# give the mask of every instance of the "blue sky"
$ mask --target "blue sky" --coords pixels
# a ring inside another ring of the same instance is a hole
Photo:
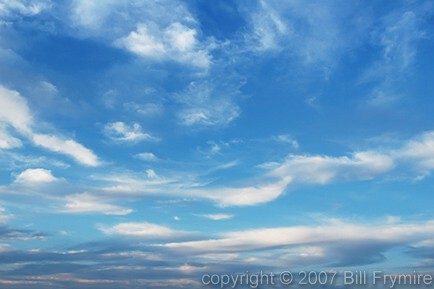
[[[430,272],[434,264],[434,220],[432,191],[434,163],[434,81],[433,1],[173,1],[98,1],[0,0],[0,285],[4,288],[201,288],[200,275],[207,273],[241,273],[247,271],[377,269],[389,272]]]

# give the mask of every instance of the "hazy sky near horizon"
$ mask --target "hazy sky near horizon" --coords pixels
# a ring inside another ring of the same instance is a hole
[[[240,1],[218,0],[100,1],[0,0],[0,288],[201,288],[200,275],[207,273],[237,273],[247,271],[377,269],[393,272],[430,271],[434,265],[434,214],[433,207],[434,133],[434,38],[434,1]]]

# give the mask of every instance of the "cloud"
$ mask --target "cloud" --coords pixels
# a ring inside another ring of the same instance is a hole
[[[46,235],[40,232],[28,230],[16,230],[4,226],[0,227],[0,240],[25,240],[23,241],[30,240],[40,240],[45,239]]]
[[[159,139],[148,134],[143,132],[141,126],[137,123],[133,123],[132,125],[128,125],[123,122],[114,122],[106,124],[104,128],[104,132],[106,136],[116,142],[129,142],[133,143],[143,141],[156,141]]]
[[[211,65],[211,57],[210,52],[213,46],[213,39],[207,39],[201,40],[201,34],[196,21],[183,2],[174,0],[165,0],[156,2],[144,1],[134,1],[126,2],[112,1],[92,2],[81,0],[75,0],[71,6],[72,14],[70,18],[72,26],[80,28],[82,34],[91,35],[110,43],[119,48],[124,49],[140,57],[154,62],[171,61],[194,67],[205,69]]]
[[[392,224],[380,222],[367,225],[351,223],[337,219],[330,219],[316,225],[268,228],[263,228],[232,232],[220,234],[217,238],[207,239],[196,241],[188,241],[168,243],[161,246],[182,254],[191,255],[256,252],[260,250],[273,250],[281,248],[304,248],[312,246],[325,257],[324,262],[335,262],[340,265],[347,265],[375,263],[384,259],[379,260],[374,257],[394,247],[403,246],[432,238],[434,234],[434,221],[410,223],[398,223]],[[342,254],[335,254],[345,248]],[[358,254],[357,247],[361,250]]]
[[[417,170],[421,171],[425,175],[429,174],[429,173],[434,167],[434,131],[429,131],[418,136],[406,142],[404,146],[394,152],[395,157],[402,162],[404,162],[412,166]]]
[[[422,24],[426,16],[430,14],[426,9],[422,3],[418,6],[410,7],[404,11],[400,10],[392,12],[382,18],[377,25],[372,34],[376,43],[381,49],[381,57],[374,62],[362,76],[362,82],[374,82],[376,83],[366,102],[370,106],[379,107],[392,105],[403,96],[401,90],[401,83],[407,81],[412,74],[411,71],[412,65],[417,55],[418,44],[426,37],[426,32],[422,29]]]
[[[279,142],[290,144],[294,149],[298,149],[299,147],[299,143],[289,135],[285,135],[287,134],[283,135],[278,135],[274,137],[275,140]]]
[[[284,21],[280,16],[278,12],[273,9],[270,4],[264,1],[259,1],[260,7],[257,12],[251,15],[251,19],[253,27],[253,37],[257,40],[259,45],[256,46],[256,49],[261,50],[270,50],[279,48],[279,38],[283,36],[289,32],[287,25]]]
[[[336,181],[369,180],[395,170],[400,169],[408,172],[417,171],[427,176],[434,167],[434,131],[429,131],[402,142],[400,147],[387,149],[363,151],[354,152],[348,156],[341,156],[337,157],[316,155],[289,155],[286,160],[279,162],[275,162],[266,168],[270,169],[269,174],[282,177],[287,176],[292,176],[294,182],[304,183],[325,184]]]
[[[87,193],[83,193],[79,194],[71,195],[65,198],[67,202],[61,212],[68,213],[74,213],[79,214],[88,213],[86,214],[95,213],[109,215],[127,215],[134,211],[133,210],[119,206],[110,204],[105,201],[103,197],[99,196],[92,195]]]
[[[126,223],[122,223],[109,227],[99,226],[99,230],[106,234],[111,235],[118,235],[130,237],[137,237],[151,239],[169,239],[174,237],[178,237],[185,234],[184,232],[176,231],[164,226],[154,224],[146,222],[130,222]]]
[[[4,224],[8,222],[12,216],[12,215],[6,213],[6,210],[2,207],[0,207],[0,224]],[[1,248],[1,243],[0,246]],[[1,253],[1,249],[0,251]]]
[[[26,133],[30,131],[30,128],[33,123],[33,118],[29,108],[25,99],[16,91],[10,90],[1,85],[0,86],[0,107],[2,108],[0,111],[0,121],[4,122],[9,124],[21,132]]]
[[[146,172],[146,176],[150,179],[158,179],[159,177],[155,172],[155,171],[151,169],[147,169]]]
[[[134,156],[142,160],[150,162],[158,162],[160,159],[154,154],[150,152],[145,152],[137,154]]]
[[[71,139],[64,139],[54,135],[40,134],[33,134],[32,138],[33,142],[37,145],[55,152],[61,153],[69,156],[73,158],[78,162],[85,165],[90,166],[98,166],[100,163],[97,156],[93,152],[82,145]]]
[[[3,107],[0,111],[0,126],[2,122],[15,128],[17,132],[30,139],[34,144],[55,152],[67,155],[73,158],[78,162],[90,166],[95,166],[99,165],[98,157],[90,150],[73,140],[54,135],[42,134],[35,131],[35,121],[31,113],[26,100],[16,91],[10,90],[1,85],[0,86],[0,107]]]
[[[28,169],[22,172],[18,175],[17,176],[15,182],[20,183],[34,184],[37,183],[47,183],[54,182],[58,180],[57,178],[53,176],[51,170],[50,170],[39,168],[35,169]]]
[[[387,155],[378,153],[374,151],[366,151],[353,153],[351,157],[343,156],[339,157],[321,156],[313,156],[291,155],[270,173],[279,177],[291,176],[295,182],[323,184],[338,180],[350,181],[353,180],[366,180],[371,179],[394,168],[394,159]]]
[[[414,11],[406,11],[396,17],[392,17],[386,20],[386,26],[384,31],[380,37],[380,41],[383,48],[383,57],[386,62],[393,63],[395,68],[399,67],[398,72],[400,72],[411,64],[416,54],[416,43],[425,36],[424,30],[420,30],[418,16]]]
[[[97,2],[82,0],[73,0],[72,3],[72,11],[71,17],[75,25],[85,27],[89,29],[97,29],[101,27],[104,23],[105,19],[109,16],[113,9],[117,9],[117,6],[122,6],[114,0],[106,0],[101,2]]]
[[[315,64],[320,63],[331,65],[350,47],[356,44],[357,37],[363,37],[366,26],[370,24],[364,18],[364,11],[357,5],[349,5],[343,1],[339,1],[333,4],[316,1],[307,3],[295,1],[285,2],[272,0],[268,1],[259,0],[255,5],[244,5],[241,9],[250,26],[250,30],[246,33],[245,37],[251,50],[259,52],[275,52],[286,51],[291,55],[297,57],[307,64]],[[357,16],[353,14],[353,9],[358,9]],[[351,29],[351,34],[345,32]],[[364,22],[364,26],[359,24]]]
[[[147,172],[147,181],[140,177],[128,175],[121,178],[119,176],[106,178],[104,180],[110,182],[110,186],[102,189],[117,193],[123,193],[128,192],[136,194],[164,194],[212,200],[221,206],[251,206],[270,202],[281,196],[290,185],[295,183],[302,184],[325,184],[338,181],[368,180],[390,171],[395,167],[394,157],[372,151],[356,152],[349,156],[334,157],[326,156],[291,155],[281,162],[277,162],[266,168],[267,172],[253,180],[254,184],[236,187],[227,186],[215,187],[208,185],[198,184],[197,180],[173,177],[161,177],[152,172]],[[244,180],[244,184],[250,180]]]
[[[124,108],[130,111],[137,113],[141,116],[148,117],[153,117],[161,115],[163,111],[163,108],[161,104],[155,103],[147,103],[141,104],[133,102],[123,104]]]
[[[377,150],[356,151],[349,154],[340,156],[291,154],[282,160],[256,166],[266,171],[254,178],[239,180],[238,186],[231,185],[219,186],[211,184],[208,180],[203,180],[203,172],[186,172],[180,175],[178,171],[168,175],[156,174],[153,170],[149,170],[144,174],[119,173],[115,175],[95,177],[105,184],[100,189],[116,194],[174,196],[187,198],[211,200],[220,206],[252,206],[273,201],[289,190],[300,185],[325,185],[338,182],[367,181],[383,177],[388,179],[394,172],[399,174],[404,171],[410,177],[416,173],[418,178],[428,175],[434,167],[434,132],[428,132],[401,143],[401,147]],[[229,163],[222,168],[233,166],[233,163]],[[207,172],[215,171],[215,167]],[[145,157],[152,159],[150,154]]]
[[[225,126],[237,118],[240,113],[239,107],[234,103],[233,99],[237,94],[237,90],[227,91],[221,88],[217,88],[212,84],[208,82],[191,82],[186,90],[177,96],[176,101],[182,104],[183,106],[178,115],[182,125],[187,126],[197,126],[201,127],[220,126]]]
[[[221,220],[225,220],[230,219],[234,217],[234,215],[230,214],[203,214],[201,215],[195,215],[197,216],[208,219],[217,221]]]
[[[136,27],[137,23],[146,20],[152,23],[157,23],[161,26],[167,26],[174,22],[191,23],[195,22],[193,17],[186,7],[183,2],[175,0],[164,0],[156,2],[145,1],[141,0],[137,1],[121,2],[113,0],[109,0],[96,2],[91,2],[84,0],[73,0],[69,8],[70,14],[71,25],[77,28],[81,28],[92,32],[100,37],[109,38],[118,36],[119,34],[123,34],[131,28]],[[112,22],[112,25],[107,25]]]
[[[199,42],[197,38],[198,33],[195,28],[191,28],[178,22],[173,23],[166,27],[160,27],[155,23],[139,23],[135,31],[130,32],[128,36],[119,39],[115,42],[117,46],[122,47],[139,56],[157,61],[170,60],[203,68],[209,67],[211,60],[209,53],[209,49],[206,45]]]
[[[41,11],[49,9],[52,6],[51,1],[47,0],[0,0],[0,15],[7,16],[13,13],[18,13],[27,16],[32,16],[40,13]]]
[[[0,123],[0,149],[10,149],[20,147],[22,146],[22,144],[21,140],[9,134],[5,126]]]
[[[287,177],[278,182],[269,184],[263,184],[255,186],[249,186],[237,188],[230,187],[216,188],[192,189],[191,188],[190,193],[195,196],[210,199],[216,202],[221,206],[251,206],[269,202],[280,196],[291,181],[291,177]]]
[[[195,198],[211,200],[222,206],[249,206],[269,202],[281,195],[286,187],[290,182],[290,177],[276,181],[274,176],[274,181],[262,182],[254,181],[259,184],[255,186],[252,185],[244,187],[207,187],[207,185],[199,182],[193,177],[186,175],[182,175],[170,177],[160,176],[156,175],[152,170],[148,170],[145,175],[120,174],[109,176],[96,177],[104,181],[108,184],[100,189],[115,194],[152,195],[181,196],[187,198]]]

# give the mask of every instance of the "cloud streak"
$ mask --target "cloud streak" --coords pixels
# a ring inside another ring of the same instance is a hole
[[[79,194],[70,195],[65,197],[66,203],[61,213],[80,214],[94,214],[117,215],[127,215],[133,212],[134,210],[111,204],[106,201],[104,197],[92,195],[87,193],[83,193]]]
[[[114,123],[109,123],[105,125],[104,129],[104,133],[105,133],[107,137],[116,142],[125,143],[136,143],[142,141],[158,141],[159,139],[149,134],[142,131],[142,127],[137,123],[133,123],[131,126],[123,122],[112,122]]]
[[[2,109],[0,112],[0,121],[15,128],[17,132],[31,140],[36,145],[47,149],[54,152],[63,154],[71,157],[81,164],[89,166],[98,166],[100,163],[97,156],[90,150],[85,147],[74,140],[65,138],[55,135],[43,134],[36,132],[39,128],[35,128],[36,124],[30,109],[24,97],[23,97],[16,91],[10,90],[5,87],[0,85],[0,106]]]
[[[185,232],[176,231],[168,227],[150,223],[146,222],[129,222],[127,223],[122,223],[115,225],[111,227],[99,226],[99,230],[108,235],[116,235],[128,237],[136,237],[146,239],[171,239],[182,236],[186,234]]]

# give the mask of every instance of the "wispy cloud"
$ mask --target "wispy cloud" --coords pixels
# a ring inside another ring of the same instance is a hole
[[[167,175],[158,175],[150,169],[144,176],[129,173],[101,176],[94,176],[105,183],[101,189],[115,194],[151,195],[180,196],[190,198],[211,200],[220,206],[251,206],[271,202],[284,194],[286,190],[299,185],[325,185],[338,182],[365,181],[382,178],[386,179],[395,172],[399,175],[403,170],[409,173],[410,178],[419,178],[427,175],[434,167],[431,161],[432,153],[430,148],[434,138],[431,131],[401,143],[401,148],[375,149],[355,152],[340,156],[297,154],[292,154],[279,161],[259,165],[265,172],[252,179],[239,180],[239,186],[216,186],[202,180],[202,175],[191,171],[188,178],[175,172]]]
[[[288,2],[276,1],[261,1],[247,9],[242,9],[251,26],[251,30],[246,37],[250,42],[250,48],[255,51],[262,52],[272,51],[277,52],[284,51],[298,57],[306,64],[316,64],[321,63],[329,66],[338,59],[347,48],[355,44],[365,28],[360,25],[364,20],[363,11],[354,16],[352,12],[354,5],[349,5],[343,1],[338,1],[333,4],[314,1],[307,3],[295,1]],[[353,34],[344,33],[350,26]]]
[[[38,14],[42,11],[51,8],[52,5],[50,0],[10,0],[6,1],[0,1],[0,15],[7,16],[13,13],[21,14],[26,16],[30,16]]]
[[[88,1],[77,0],[72,3],[71,7],[73,12],[70,18],[73,26],[79,27],[85,35],[97,35],[102,39],[111,43],[115,46],[126,50],[142,58],[152,62],[171,61],[198,68],[207,69],[212,61],[210,53],[213,47],[213,39],[201,39],[201,32],[195,18],[181,1],[173,0],[167,0],[155,2],[143,1],[138,1],[121,3],[116,1],[107,1],[95,3],[88,3]],[[117,23],[115,30],[111,28],[108,21]]]
[[[206,45],[200,43],[197,38],[198,33],[195,28],[191,28],[178,22],[176,22],[167,27],[158,27],[158,23],[139,23],[135,31],[130,32],[128,36],[119,39],[115,42],[118,46],[123,47],[139,56],[159,61],[166,60],[170,60],[199,67],[207,68],[211,62],[211,58]]]
[[[0,112],[0,121],[14,127],[18,133],[30,139],[34,144],[55,152],[67,155],[75,159],[79,163],[90,166],[96,166],[100,164],[97,156],[93,152],[74,140],[55,135],[43,134],[36,132],[39,128],[35,128],[36,124],[26,100],[16,91],[10,90],[0,85],[0,106],[2,109]]]
[[[320,156],[313,156],[291,155],[275,169],[270,174],[282,177],[290,176],[297,182],[323,184],[338,180],[362,180],[371,179],[383,173],[390,171],[394,166],[394,160],[390,156],[372,151],[356,152],[350,157],[344,156],[340,157]]]
[[[240,109],[233,99],[237,94],[237,90],[229,91],[215,87],[214,84],[207,82],[191,82],[186,90],[182,93],[176,96],[176,101],[182,104],[183,107],[179,113],[178,117],[183,125],[188,126],[208,127],[211,126],[223,126],[228,124],[238,117],[240,113]]]
[[[111,234],[130,237],[137,237],[151,239],[169,239],[180,236],[185,235],[185,232],[176,231],[168,227],[150,223],[146,222],[129,222],[127,223],[122,223],[115,225],[111,227],[99,226],[99,230],[106,234],[113,235]]]
[[[2,207],[0,207],[0,224],[4,224],[8,222],[12,216],[13,215],[8,214],[4,208]]]
[[[21,240],[25,241],[30,240],[42,240],[46,238],[46,234],[40,232],[29,230],[18,230],[6,227],[2,226],[4,227],[0,227],[0,240]]]
[[[302,250],[307,249],[314,263],[324,262],[340,264],[367,264],[385,260],[381,254],[397,246],[404,246],[432,238],[434,231],[434,221],[429,221],[417,223],[397,223],[393,224],[378,222],[370,225],[351,223],[342,220],[332,219],[317,225],[255,229],[225,233],[213,239],[194,241],[167,243],[162,246],[180,253],[200,255],[204,254],[252,252],[259,250],[274,250],[280,248],[298,247]],[[345,252],[336,255],[338,248],[348,248]],[[351,252],[355,253],[356,247],[365,253],[347,255]],[[299,258],[294,254],[290,260],[286,259],[286,262]],[[360,249],[371,247],[370,251]],[[378,255],[383,258],[377,259]]]
[[[157,162],[161,160],[153,153],[151,152],[141,152],[143,153],[136,154],[135,157],[137,157],[139,159],[150,162]]]
[[[16,91],[10,90],[0,84],[0,105],[2,109],[0,113],[0,120],[12,126],[21,132],[29,132],[31,126],[33,122],[33,118],[29,108],[25,99]]]
[[[98,166],[100,163],[97,156],[90,150],[72,139],[68,139],[56,136],[57,135],[39,134],[33,134],[32,137],[33,142],[37,145],[55,152],[61,153],[70,156],[80,163],[89,166]]]
[[[65,213],[84,214],[94,214],[117,215],[126,215],[130,214],[134,210],[111,204],[106,201],[103,196],[99,196],[93,195],[86,193],[79,193],[81,194],[70,195],[65,197],[66,202],[67,202],[61,212]]]
[[[200,215],[196,215],[196,216],[212,220],[217,221],[222,220],[226,220],[230,219],[234,217],[234,215],[230,214],[198,214]]]
[[[22,144],[21,140],[11,135],[7,130],[5,125],[0,124],[0,149],[10,149],[20,147],[22,146]]]
[[[394,11],[382,18],[376,29],[373,33],[376,43],[381,49],[381,57],[362,75],[361,82],[375,82],[376,84],[366,102],[369,106],[379,107],[391,105],[403,97],[401,90],[401,83],[410,77],[413,64],[416,58],[418,47],[421,41],[426,38],[426,33],[422,25],[426,16],[428,8],[422,2],[421,5],[402,10]]]
[[[274,137],[275,140],[279,142],[290,144],[294,149],[298,149],[299,148],[299,144],[296,139],[287,134],[282,134],[284,135],[278,135]]]
[[[134,123],[130,125],[123,122],[112,122],[114,123],[109,123],[105,125],[104,129],[104,133],[105,133],[107,137],[116,142],[125,142],[136,143],[142,141],[158,141],[159,139],[147,133],[143,132],[142,128],[139,123]]]

